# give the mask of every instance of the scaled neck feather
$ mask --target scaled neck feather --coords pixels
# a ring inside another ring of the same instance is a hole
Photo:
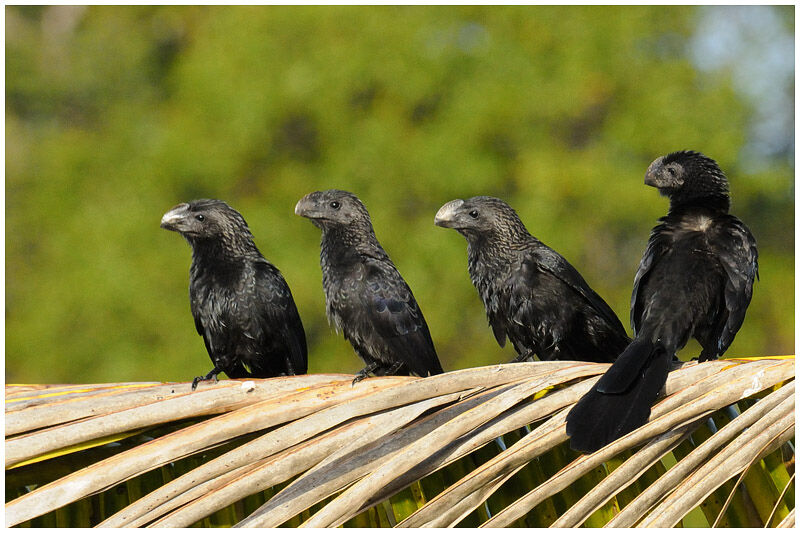
[[[527,231],[524,226],[519,225],[514,227],[508,226],[501,228],[503,230],[468,238],[468,253],[470,274],[473,280],[483,276],[487,272],[502,276],[511,270],[519,260],[520,253],[533,248],[541,243]]]
[[[236,234],[224,239],[207,239],[187,238],[192,247],[193,262],[200,264],[209,263],[240,263],[244,260],[258,260],[263,258],[253,241],[246,235],[240,235]]]
[[[350,226],[346,227],[334,226],[323,228],[321,242],[321,263],[331,265],[348,265],[358,261],[360,257],[370,257],[381,260],[389,259],[378,241],[371,224],[361,224],[357,227]]]

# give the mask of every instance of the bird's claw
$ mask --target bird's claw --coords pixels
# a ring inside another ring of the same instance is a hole
[[[195,391],[199,382],[204,381],[208,381],[213,379],[215,385],[219,382],[218,373],[212,372],[205,376],[198,376],[193,379],[191,389],[193,391]]]
[[[358,372],[352,381],[351,387],[352,386],[354,386],[359,382],[367,377],[367,373]]]

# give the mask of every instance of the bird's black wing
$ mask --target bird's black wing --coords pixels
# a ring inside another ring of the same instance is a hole
[[[507,307],[516,304],[515,308],[519,314],[518,321],[525,321],[520,317],[528,311],[521,308],[527,300],[528,295],[512,294],[517,279],[511,279],[505,283],[497,281],[496,276],[493,272],[487,272],[483,265],[479,264],[480,272],[479,271],[480,280],[476,285],[485,306],[488,319],[494,336],[500,347],[505,347],[509,325],[508,321],[515,319],[507,313]]]
[[[587,283],[580,274],[569,262],[556,252],[548,247],[542,245],[529,251],[523,262],[523,267],[514,276],[529,277],[533,269],[553,276],[578,295],[600,316],[612,327],[617,327],[623,335],[625,330],[616,314],[609,306]],[[515,287],[524,285],[519,283],[514,283]]]
[[[279,270],[268,262],[255,262],[255,283],[258,312],[251,314],[251,325],[246,328],[260,336],[262,344],[278,352],[285,358],[285,362],[290,362],[293,374],[305,374],[307,370],[307,347],[304,329],[290,290]]]
[[[497,304],[492,304],[495,313],[489,314],[490,320],[489,320],[491,328],[496,340],[501,348],[505,347],[507,335],[507,322],[503,319],[496,312],[498,308]]]
[[[662,223],[653,228],[652,232],[635,277],[631,300],[631,326],[635,336],[638,332],[643,305],[639,301],[639,290],[646,283],[649,273],[654,265],[668,252],[671,247],[671,240],[669,236],[669,227],[664,218],[661,218]]]
[[[214,359],[213,349],[212,348],[214,343],[209,338],[210,332],[207,331],[203,324],[203,317],[204,311],[207,307],[206,302],[206,298],[204,297],[205,291],[200,287],[200,283],[192,280],[190,282],[190,307],[196,329],[199,335],[203,338],[206,349],[210,357]]]
[[[196,329],[199,335],[203,336],[205,341],[205,332],[201,320],[199,313],[195,312],[193,308],[193,316]]]
[[[718,349],[720,354],[724,352],[732,342],[744,319],[746,310],[752,297],[753,284],[758,275],[758,255],[755,239],[745,224],[732,215],[727,215],[724,220],[718,237],[710,239],[710,245],[718,258],[726,274],[725,289],[725,305],[727,309],[727,318],[718,341]]]
[[[371,325],[382,338],[398,361],[404,363],[408,369],[420,376],[437,374],[443,371],[436,354],[426,322],[410,289],[395,268],[383,261],[368,259],[365,264],[363,288],[360,295],[362,305],[367,311]]]
[[[213,359],[212,352],[211,344],[205,332],[205,330],[202,324],[200,315],[192,308],[194,320],[197,332],[203,338],[206,349],[208,353]]]
[[[219,310],[214,302],[219,300],[211,295],[215,292],[200,282],[190,283],[190,305],[197,333],[202,336],[208,354],[216,369],[224,371],[231,378],[249,377],[249,373],[238,359],[229,352],[231,339],[225,324],[225,320],[219,314],[214,312]]]

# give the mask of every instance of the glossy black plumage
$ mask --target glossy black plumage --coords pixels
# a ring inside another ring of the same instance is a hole
[[[232,378],[254,377],[263,378],[284,375],[304,374],[307,370],[307,351],[305,333],[290,290],[279,270],[262,256],[253,241],[253,237],[243,217],[224,202],[217,200],[197,200],[176,206],[162,217],[160,227],[181,233],[192,247],[192,262],[190,270],[190,304],[197,331],[203,338],[214,367],[206,376],[194,378],[192,389],[199,381],[215,378],[222,371]]]
[[[354,383],[372,373],[376,375],[407,375],[411,373],[424,377],[442,372],[426,322],[411,291],[376,238],[368,212],[359,199],[351,193],[337,190],[311,192],[298,202],[294,213],[309,219],[322,230],[320,261],[329,322],[342,332],[366,365],[356,376]]]
[[[534,354],[543,360],[562,359],[611,363],[630,341],[619,319],[603,299],[592,290],[580,274],[566,259],[531,235],[514,210],[503,201],[492,197],[480,196],[464,200],[454,200],[441,207],[434,220],[435,225],[454,229],[466,237],[468,244],[468,260],[470,276],[485,306],[488,319],[498,343],[503,347],[508,336],[518,354],[516,361],[532,358]]]
[[[746,225],[729,213],[728,181],[714,160],[699,153],[681,150],[659,158],[649,166],[644,182],[670,198],[669,212],[653,230],[635,278],[631,304],[631,320],[635,338],[629,347],[567,416],[567,428],[572,448],[584,452],[593,452],[647,422],[653,402],[666,381],[674,354],[693,337],[702,345],[700,361],[716,359],[726,351],[743,322],[758,272],[756,242]]]

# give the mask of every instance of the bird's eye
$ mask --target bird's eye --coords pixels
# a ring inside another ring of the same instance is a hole
[[[477,210],[473,210],[469,212],[469,215],[473,218],[477,218],[478,216],[478,212]]]
[[[198,221],[202,221],[201,222],[205,220],[205,216],[201,214],[197,214],[195,217]]]
[[[341,204],[337,201],[333,201],[330,203],[330,207],[334,209],[339,209],[340,205]]]
[[[667,170],[671,176],[675,176],[676,172],[674,168],[672,167],[667,167]]]

